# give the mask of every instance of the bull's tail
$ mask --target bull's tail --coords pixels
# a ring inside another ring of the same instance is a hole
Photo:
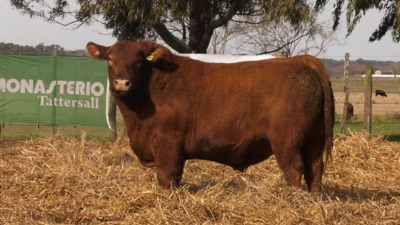
[[[333,131],[335,110],[333,93],[329,79],[326,73],[325,67],[323,65],[321,61],[313,57],[313,66],[317,73],[321,84],[323,89],[324,97],[324,117],[325,139],[325,144],[324,148],[325,156],[325,168],[328,162],[331,157],[333,146]]]

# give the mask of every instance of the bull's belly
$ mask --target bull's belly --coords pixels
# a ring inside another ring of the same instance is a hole
[[[214,144],[210,141],[206,139],[200,139],[197,143],[196,147],[188,152],[189,159],[200,159],[212,161],[227,165],[239,170],[247,168],[249,166],[263,161],[272,155],[272,150],[270,142],[264,139],[252,141],[244,141],[239,144],[230,144],[220,145]]]

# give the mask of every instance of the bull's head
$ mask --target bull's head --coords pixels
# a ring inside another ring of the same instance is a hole
[[[86,47],[90,55],[95,59],[104,60],[108,60],[108,75],[111,89],[116,97],[123,97],[136,90],[142,89],[143,84],[142,80],[149,80],[153,67],[155,67],[163,61],[167,61],[171,58],[172,54],[168,49],[158,44],[146,41],[132,42],[134,41],[120,41],[109,47],[102,46],[89,41]]]

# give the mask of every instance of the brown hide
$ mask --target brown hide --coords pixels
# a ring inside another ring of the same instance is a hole
[[[116,80],[123,81],[125,91],[110,85],[126,124],[132,149],[144,166],[156,168],[158,183],[165,188],[178,186],[182,175],[185,159],[201,159],[219,162],[241,171],[252,165],[262,161],[274,154],[288,184],[299,188],[302,175],[304,176],[310,192],[319,191],[324,162],[322,158],[325,151],[326,161],[331,152],[334,120],[334,107],[331,86],[322,63],[314,57],[305,55],[286,59],[276,59],[228,64],[218,63],[206,63],[175,55],[164,47],[155,43],[144,41],[137,42],[121,41],[108,48],[89,42],[86,48],[94,58],[109,60],[108,76],[112,85]]]
[[[349,121],[350,121],[353,116],[354,108],[352,104],[350,103],[348,103],[347,113],[346,120]]]

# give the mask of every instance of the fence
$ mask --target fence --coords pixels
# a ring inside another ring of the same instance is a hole
[[[340,133],[345,134],[346,132],[346,123],[348,119],[347,113],[350,113],[348,106],[351,103],[354,116],[351,119],[352,122],[364,122],[363,130],[371,133],[372,124],[376,124],[382,127],[383,131],[383,125],[386,125],[387,130],[393,130],[388,133],[398,133],[398,125],[400,125],[400,78],[388,78],[372,77],[372,67],[368,67],[366,70],[365,77],[358,77],[349,79],[348,74],[348,66],[349,54],[346,53],[345,58],[343,79],[338,79],[339,77],[331,79],[333,89],[335,98],[336,117],[335,120],[341,123]],[[340,86],[344,89],[339,90]]]

